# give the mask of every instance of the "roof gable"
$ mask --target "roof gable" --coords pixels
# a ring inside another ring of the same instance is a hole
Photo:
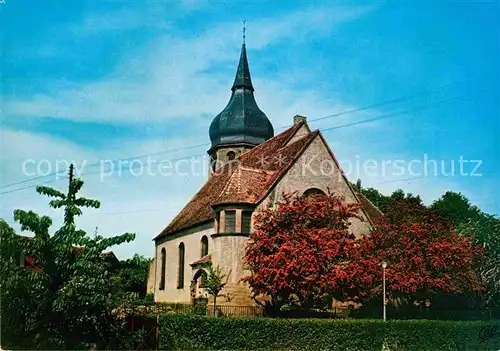
[[[198,192],[171,222],[155,239],[156,240],[173,233],[202,223],[213,219],[213,213],[212,206],[219,204],[236,203],[246,203],[253,204],[257,203],[280,175],[296,160],[300,153],[317,134],[312,132],[292,143],[287,145],[288,142],[305,123],[299,123],[243,154],[236,160],[221,167],[202,187]]]
[[[251,204],[256,205],[263,200],[285,174],[293,165],[316,137],[319,137],[342,174],[343,178],[356,200],[360,203],[362,210],[372,225],[379,221],[382,214],[368,199],[353,190],[344,174],[340,165],[326,142],[319,131],[309,132],[306,122],[300,122],[281,133],[243,154],[237,159],[221,167],[202,187],[198,192],[171,222],[155,239],[156,240],[188,228],[204,223],[213,219],[213,206],[227,204]]]

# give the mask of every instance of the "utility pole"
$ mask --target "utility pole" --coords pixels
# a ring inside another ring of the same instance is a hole
[[[73,179],[74,168],[73,164],[70,164],[69,169],[69,183],[70,185]]]

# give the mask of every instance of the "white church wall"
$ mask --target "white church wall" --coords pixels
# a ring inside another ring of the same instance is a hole
[[[156,279],[154,283],[155,301],[160,302],[185,303],[189,303],[191,298],[190,293],[190,284],[196,271],[189,265],[201,258],[201,240],[203,236],[207,236],[208,240],[208,252],[210,255],[213,251],[213,241],[211,236],[214,232],[212,220],[203,225],[177,233],[171,238],[159,243],[156,247],[156,271],[155,275]],[[184,285],[182,289],[177,289],[178,278],[179,256],[179,245],[183,242],[185,249],[184,274]],[[161,278],[161,251],[164,247],[166,251],[166,271],[165,286],[164,290],[160,290],[159,286]]]

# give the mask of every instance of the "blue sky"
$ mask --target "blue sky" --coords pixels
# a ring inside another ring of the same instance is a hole
[[[49,180],[51,186],[64,188],[64,181],[46,177],[11,186],[6,185],[30,179],[21,169],[25,160],[49,160],[39,170],[53,169],[57,160],[73,160],[79,164],[132,157],[208,143],[208,125],[228,100],[241,45],[241,21],[247,20],[247,50],[258,103],[277,129],[291,124],[294,114],[306,114],[313,129],[320,128],[340,161],[420,160],[425,156],[449,164],[462,159],[482,161],[478,177],[462,176],[413,177],[408,175],[352,173],[347,176],[388,193],[399,188],[419,194],[428,204],[448,190],[461,191],[485,211],[500,215],[500,172],[499,33],[500,13],[497,1],[314,2],[166,1],[145,2],[137,1],[6,1],[0,5],[2,20],[2,192],[12,191],[3,195],[0,216],[12,223],[13,208],[32,208],[60,220],[60,215],[46,208],[46,201],[30,188],[15,190]],[[117,249],[120,256],[128,256],[136,252],[152,255],[152,238],[168,223],[204,182],[206,174],[186,176],[132,176],[129,171],[100,179],[98,167],[83,167],[84,194],[102,200],[102,208],[81,218],[81,225],[89,230],[98,226],[104,236],[127,231],[137,232],[137,242]],[[172,159],[205,154],[205,145],[161,155]],[[410,98],[318,121],[314,119],[402,97]],[[363,120],[394,114],[400,115],[359,124]]]

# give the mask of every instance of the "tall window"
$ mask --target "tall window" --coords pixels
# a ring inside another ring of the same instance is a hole
[[[234,160],[236,156],[235,152],[234,151],[230,151],[227,153],[227,157],[228,161]]]
[[[236,213],[237,212],[233,210],[231,211],[225,211],[225,231],[226,233],[230,233],[235,232]]]
[[[242,214],[242,233],[250,233],[251,228],[251,224],[252,212],[250,211],[243,211]]]
[[[179,289],[183,289],[184,287],[184,275],[185,251],[185,247],[183,243],[180,243],[178,251],[179,256],[178,269],[178,281],[177,288]]]
[[[166,270],[166,252],[165,248],[162,248],[161,253],[161,272],[159,289],[162,290],[166,289],[165,288]]]
[[[201,240],[201,257],[208,255],[208,240],[207,236],[203,236]]]

